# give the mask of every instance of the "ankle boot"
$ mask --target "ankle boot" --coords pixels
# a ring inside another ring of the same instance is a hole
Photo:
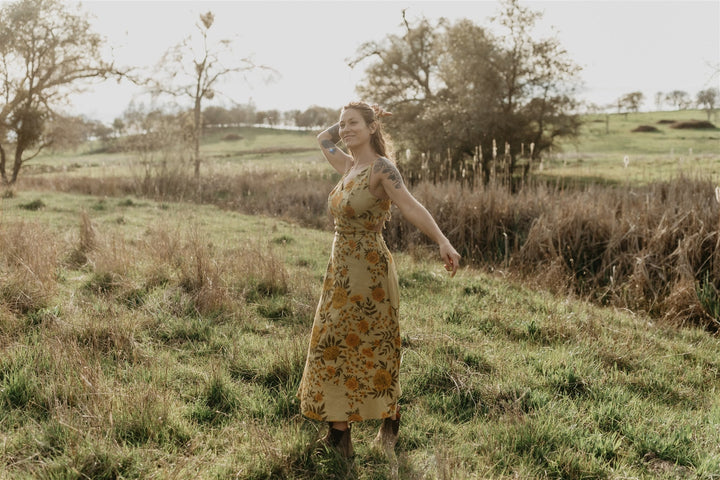
[[[322,442],[326,447],[336,450],[339,454],[345,458],[352,458],[354,455],[354,451],[351,439],[351,427],[348,426],[347,430],[340,430],[332,428],[332,423],[329,423],[329,430]]]
[[[399,435],[400,413],[398,408],[396,415],[396,419],[394,420],[390,418],[385,418],[375,439],[375,443],[383,449],[388,450],[394,449],[398,439]]]

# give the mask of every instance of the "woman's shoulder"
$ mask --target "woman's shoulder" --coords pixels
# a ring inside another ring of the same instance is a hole
[[[373,167],[373,176],[375,182],[388,181],[392,183],[396,188],[400,188],[403,183],[402,177],[395,163],[385,157],[380,156],[376,160]]]
[[[373,170],[376,172],[382,171],[387,169],[392,170],[397,170],[396,163],[391,160],[383,156],[379,156],[375,161],[373,165]]]

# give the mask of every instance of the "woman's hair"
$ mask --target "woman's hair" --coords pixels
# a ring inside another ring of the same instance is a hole
[[[392,145],[390,140],[384,132],[382,123],[379,117],[376,116],[373,108],[368,104],[364,102],[352,102],[342,108],[344,109],[342,110],[353,109],[359,112],[368,126],[370,126],[373,122],[377,122],[377,128],[373,134],[371,134],[370,143],[374,150],[380,155],[392,161]]]

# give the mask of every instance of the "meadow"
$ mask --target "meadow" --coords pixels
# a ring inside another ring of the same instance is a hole
[[[562,151],[550,156],[541,175],[553,177],[621,185],[635,185],[685,176],[709,177],[717,183],[720,175],[720,131],[716,129],[672,129],[672,123],[706,119],[706,113],[695,110],[665,112],[648,112],[606,115],[586,115],[578,139],[561,143]],[[658,131],[644,132],[632,132],[641,125],[655,127]],[[628,165],[624,164],[628,156]]]
[[[379,422],[356,424],[356,459],[352,466],[311,446],[325,431],[325,426],[300,417],[295,393],[302,372],[312,319],[333,237],[323,204],[336,177],[318,156],[310,133],[240,130],[241,140],[206,137],[204,182],[198,185],[182,173],[182,152],[155,153],[142,158],[119,154],[76,152],[43,157],[28,171],[19,186],[5,192],[0,204],[0,349],[0,459],[0,478],[227,478],[366,479],[563,478],[567,479],[720,478],[720,344],[710,310],[716,299],[708,289],[708,303],[686,316],[641,298],[666,294],[649,278],[672,279],[673,270],[700,266],[715,276],[720,210],[711,192],[718,176],[718,131],[660,133],[676,137],[656,152],[631,134],[618,131],[600,147],[596,122],[589,122],[576,150],[550,157],[542,173],[564,181],[599,177],[601,185],[575,190],[548,186],[512,198],[499,191],[457,192],[450,186],[419,186],[415,193],[439,218],[454,217],[445,227],[458,239],[465,235],[467,265],[451,280],[426,244],[410,232],[396,213],[387,233],[400,271],[401,300],[403,421],[395,459],[369,448]],[[645,289],[612,291],[624,268],[632,271],[636,258],[617,246],[614,260],[604,266],[596,254],[583,256],[586,245],[615,244],[660,245],[645,251],[644,278],[636,269],[630,279]],[[557,238],[574,238],[577,251],[568,257],[552,255],[552,239],[530,225],[537,214],[550,219]],[[694,148],[688,162],[675,161],[659,185],[639,160],[663,162],[670,144],[679,152]],[[638,218],[579,208],[592,195],[610,211],[645,211]],[[617,215],[634,229],[600,221]],[[605,240],[569,234],[606,232]],[[639,301],[630,309],[620,301],[623,294]],[[552,205],[548,211],[527,211],[534,204]],[[693,272],[682,277],[694,295]],[[647,203],[642,210],[628,199],[636,197]],[[546,275],[526,270],[535,262]],[[589,287],[594,274],[605,281]],[[673,223],[679,210],[686,223]],[[590,175],[582,169],[597,161]],[[618,162],[626,175],[613,171]]]

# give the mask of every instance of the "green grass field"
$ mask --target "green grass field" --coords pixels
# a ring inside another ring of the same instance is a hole
[[[327,427],[299,416],[295,394],[302,372],[313,317],[332,240],[332,233],[265,216],[250,216],[208,205],[28,189],[21,183],[0,199],[0,478],[97,479],[348,479],[720,479],[720,337],[700,328],[671,326],[639,313],[593,305],[570,295],[553,296],[541,285],[522,281],[509,271],[464,268],[451,280],[431,251],[396,252],[401,291],[403,421],[395,459],[369,448],[379,422],[366,422],[355,425],[356,458],[352,465],[312,447]],[[633,184],[685,175],[719,175],[718,131],[663,131],[659,134],[634,134],[625,131],[666,117],[684,120],[675,112],[611,117],[609,136],[601,123],[589,121],[579,142],[546,161],[542,175]],[[313,133],[244,129],[239,140],[222,140],[228,131],[208,136],[203,147],[208,175],[289,171],[298,183],[305,176],[332,178],[332,172],[315,150]],[[123,154],[85,154],[79,152],[38,158],[20,176],[49,178],[123,176],[143,171],[142,160]],[[679,170],[681,150],[693,167]],[[701,112],[681,112],[689,118],[703,119]]]
[[[546,159],[541,176],[582,179],[599,182],[642,184],[658,180],[676,178],[680,176],[711,176],[720,182],[720,129],[699,130],[670,128],[669,124],[659,122],[699,120],[706,120],[706,115],[703,111],[690,110],[686,111],[642,113],[631,113],[626,116],[622,114],[585,116],[579,139],[561,142],[562,151]],[[659,132],[632,132],[640,125],[655,126]],[[626,156],[629,162],[626,168],[624,161]]]
[[[642,184],[657,180],[676,178],[680,176],[712,176],[720,181],[720,130],[678,130],[657,122],[672,120],[678,121],[703,120],[707,117],[703,111],[690,110],[677,112],[632,113],[627,116],[616,114],[609,116],[608,134],[606,130],[605,115],[585,116],[579,139],[559,142],[559,149],[543,158],[543,171],[537,172],[540,178],[558,178],[600,182]],[[205,171],[211,174],[234,174],[248,171],[285,170],[294,173],[300,172],[315,176],[322,176],[328,173],[327,164],[317,150],[314,132],[278,130],[263,128],[243,127],[210,132],[205,136],[201,149],[205,162]],[[89,154],[90,148],[83,148],[74,153],[47,153],[30,163],[25,170],[26,174],[56,174],[98,177],[113,175],[138,174],[137,158],[124,153],[106,154]],[[655,133],[632,133],[633,129],[640,125],[654,125],[661,131]],[[243,138],[236,140],[222,140],[227,134],[236,134]],[[157,162],[159,155],[153,155],[149,160]],[[629,164],[625,168],[624,159],[629,156]]]
[[[719,478],[720,470],[719,339],[702,330],[670,328],[629,312],[595,307],[572,298],[557,298],[496,275],[465,269],[452,280],[430,254],[397,254],[401,288],[403,424],[395,462],[369,447],[378,422],[361,423],[355,428],[357,457],[353,467],[309,447],[326,428],[299,416],[295,392],[302,370],[312,316],[332,238],[330,234],[263,217],[252,217],[191,204],[162,204],[135,198],[114,199],[25,191],[2,201],[3,251],[12,243],[15,255],[4,253],[3,269],[12,274],[12,265],[24,265],[44,280],[42,293],[33,289],[33,281],[15,271],[1,293],[8,306],[21,285],[32,298],[26,309],[2,307],[0,337],[3,353],[0,372],[1,478],[344,478],[383,479],[516,478]],[[93,227],[81,228],[84,210]],[[42,277],[43,268],[55,274]]]

